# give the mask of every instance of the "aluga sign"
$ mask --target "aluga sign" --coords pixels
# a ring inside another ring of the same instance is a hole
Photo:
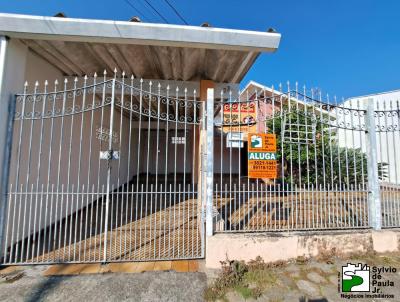
[[[249,160],[276,160],[276,153],[262,152],[249,152],[248,157]]]
[[[277,178],[277,173],[276,138],[275,134],[255,133],[248,133],[248,178],[264,178],[273,179]]]

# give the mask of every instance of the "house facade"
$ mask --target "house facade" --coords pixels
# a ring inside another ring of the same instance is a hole
[[[2,133],[1,138],[3,165],[1,216],[1,252],[3,263],[48,262],[75,262],[194,258],[203,256],[204,230],[201,212],[205,212],[205,194],[201,189],[205,183],[206,143],[205,120],[209,90],[216,97],[222,92],[237,96],[238,84],[261,52],[274,52],[278,47],[281,34],[212,28],[128,22],[0,14],[1,55],[0,66]]]

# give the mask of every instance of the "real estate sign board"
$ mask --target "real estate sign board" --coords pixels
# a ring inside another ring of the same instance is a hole
[[[223,132],[234,132],[241,133],[256,132],[256,102],[244,102],[240,103],[234,103],[224,104],[223,111]]]
[[[256,133],[248,133],[248,178],[264,178],[273,179],[277,178],[277,168],[276,151],[277,153],[276,134]]]

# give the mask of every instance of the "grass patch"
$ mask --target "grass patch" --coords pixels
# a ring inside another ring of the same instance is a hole
[[[253,297],[253,293],[251,288],[241,285],[239,285],[234,288],[244,299],[248,299]]]
[[[264,289],[274,286],[277,282],[277,278],[272,269],[283,265],[283,262],[267,264],[259,257],[247,263],[240,261],[232,261],[228,260],[221,262],[222,269],[219,275],[212,285],[207,288],[204,295],[205,300],[209,301],[222,300],[226,300],[225,296],[227,292],[233,290],[240,294],[245,299],[260,297]]]
[[[268,288],[271,287],[277,283],[277,277],[274,272],[264,269],[258,269],[256,270],[251,270],[245,273],[244,280],[245,281],[250,284],[254,284],[258,287],[262,289]]]

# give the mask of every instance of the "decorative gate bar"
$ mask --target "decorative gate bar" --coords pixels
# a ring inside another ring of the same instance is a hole
[[[309,230],[366,228],[370,227],[379,228],[382,220],[382,227],[399,227],[400,210],[399,201],[400,177],[397,173],[400,161],[397,149],[400,141],[398,121],[399,103],[392,103],[381,111],[378,103],[368,98],[338,102],[336,98],[323,100],[320,92],[303,90],[299,91],[297,84],[295,89],[291,90],[288,83],[288,93],[268,88],[242,91],[239,99],[232,98],[230,94],[222,92],[215,100],[215,115],[214,164],[214,184],[213,223],[215,232]],[[248,179],[248,153],[247,149],[248,133],[271,133],[277,136],[277,179]]]
[[[170,87],[131,77],[127,78],[123,72],[119,78],[115,70],[114,76],[108,79],[106,73],[101,77],[67,79],[61,84],[56,81],[52,86],[46,81],[42,88],[37,81],[32,90],[26,82],[23,94],[17,95],[14,121],[9,186],[6,198],[7,202],[5,233],[0,260],[4,264],[87,262],[133,261],[198,258],[203,256],[203,227],[200,201],[197,184],[202,176],[197,167],[200,146],[195,138],[199,136],[200,124],[204,118],[203,104],[199,101],[195,90],[189,90],[184,87]]]

